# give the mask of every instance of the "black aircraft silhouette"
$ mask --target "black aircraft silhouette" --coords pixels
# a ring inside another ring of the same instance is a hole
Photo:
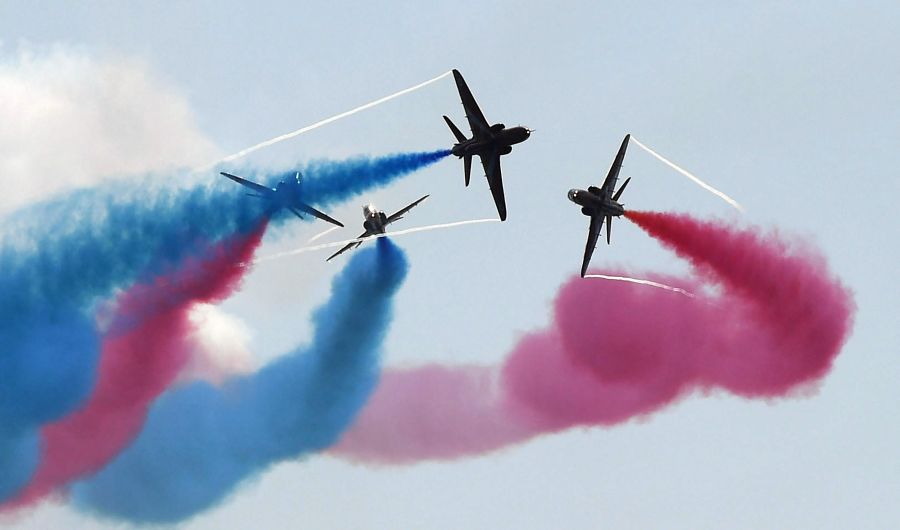
[[[274,189],[225,172],[219,174],[254,191],[255,193],[247,193],[248,196],[269,200],[276,208],[285,208],[304,220],[303,212],[343,228],[343,224],[300,200],[301,194],[301,173],[297,172],[294,177],[280,181]]]
[[[366,231],[355,239],[363,239],[376,234],[384,234],[386,226],[402,218],[404,214],[430,196],[426,195],[388,217],[383,211],[377,210],[373,204],[369,204],[363,207],[363,212],[365,219],[363,226]],[[344,246],[338,251],[326,259],[327,262],[346,251],[361,245],[363,241],[354,241]]]
[[[600,188],[592,186],[586,190],[574,189],[569,190],[568,195],[569,200],[581,206],[582,213],[591,217],[587,243],[585,249],[581,273],[584,278],[605,217],[607,225],[607,241],[609,245],[611,237],[611,227],[612,217],[618,217],[624,214],[625,210],[622,204],[617,202],[631,179],[630,176],[617,191],[613,193],[631,134],[627,134],[624,139],[613,163],[605,180]]]
[[[519,126],[507,129],[503,123],[489,124],[477,104],[465,81],[457,69],[453,73],[464,109],[473,135],[473,138],[467,138],[446,115],[442,116],[458,141],[452,148],[452,154],[464,160],[465,186],[469,186],[472,158],[475,154],[480,157],[501,222],[507,218],[507,213],[500,164],[500,156],[510,153],[514,144],[520,143],[528,139],[532,131],[524,127]]]

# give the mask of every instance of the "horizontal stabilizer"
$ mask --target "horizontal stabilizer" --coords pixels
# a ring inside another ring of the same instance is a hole
[[[445,114],[443,117],[448,126],[459,143],[466,142],[467,138],[455,125]]]
[[[613,197],[613,200],[618,201],[618,200],[627,186],[631,179],[631,177],[628,177],[623,184],[615,194]]]

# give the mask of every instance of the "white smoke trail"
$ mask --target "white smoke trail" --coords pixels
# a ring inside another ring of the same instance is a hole
[[[330,233],[335,230],[341,228],[337,226],[333,226],[315,235],[307,241],[307,243],[311,243]]]
[[[258,150],[297,136],[325,125],[378,105],[405,94],[412,92],[435,82],[451,74],[453,71],[448,71],[436,77],[424,82],[362,105],[350,110],[322,120],[296,130],[265,141],[237,152],[196,170],[197,171],[206,171],[223,162],[229,162],[247,155]]]
[[[692,174],[663,157],[648,147],[632,136],[631,140],[650,154],[665,164],[686,176],[703,188],[722,199],[742,213],[746,210],[736,201],[723,192],[711,186]]]
[[[251,263],[256,264],[299,254],[314,251],[330,248],[340,247],[348,244],[353,243],[377,239],[383,237],[394,237],[407,234],[438,229],[490,222],[499,222],[500,220],[496,218],[487,218],[483,219],[478,219],[461,221],[417,227],[383,234],[377,234],[364,238],[358,238],[309,246],[282,252],[258,258]]]
[[[599,274],[589,274],[584,276],[586,278],[594,278],[617,281],[621,281],[645,285],[679,293],[689,297],[694,298],[694,294],[680,288],[649,280],[619,276],[614,276]]]

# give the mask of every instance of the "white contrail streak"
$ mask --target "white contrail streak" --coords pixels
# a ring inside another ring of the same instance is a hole
[[[451,74],[453,71],[448,71],[436,77],[414,86],[410,87],[347,111],[322,120],[289,133],[284,134],[234,153],[199,169],[196,171],[204,171],[210,169],[216,165],[225,162],[229,162],[247,155],[258,150],[297,136],[325,125],[386,102],[390,100],[422,88],[439,80]]]
[[[668,160],[642,143],[632,135],[631,140],[632,141],[662,162],[690,179],[703,188],[719,197],[742,213],[746,210],[736,201],[723,192],[713,187],[687,171]]]
[[[382,234],[377,234],[364,238],[359,238],[327,243],[299,248],[274,254],[256,259],[251,263],[256,264],[299,254],[314,251],[330,248],[339,247],[352,243],[377,239],[383,237],[394,237],[407,234],[437,229],[448,228],[466,225],[501,221],[496,218],[468,220],[418,227]]]
[[[617,281],[621,281],[650,286],[682,294],[689,297],[694,298],[694,294],[680,288],[648,280],[642,279],[618,276],[614,276],[599,274],[591,274],[583,276],[586,278],[594,278]]]
[[[307,241],[307,243],[311,243],[332,232],[340,228],[340,227],[336,226],[332,226],[324,231],[319,233],[315,235]]]

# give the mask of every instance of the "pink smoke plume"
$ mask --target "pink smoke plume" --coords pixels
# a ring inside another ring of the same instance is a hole
[[[237,289],[245,273],[250,269],[246,266],[260,243],[267,225],[264,221],[250,233],[237,235],[204,250],[198,257],[189,260],[172,273],[157,277],[149,283],[137,284],[118,297],[112,309],[109,328],[103,340],[96,385],[91,396],[78,411],[42,429],[42,452],[40,464],[30,483],[18,495],[3,506],[4,510],[31,504],[74,480],[98,470],[127,446],[143,425],[149,404],[175,381],[194,349],[194,327],[188,316],[194,304],[221,301]]]
[[[740,229],[721,222],[701,221],[686,215],[630,212],[627,217],[693,265],[695,278],[683,279],[653,275],[652,279],[694,292],[695,298],[629,283],[572,279],[562,286],[555,302],[555,315],[548,329],[524,336],[500,366],[430,366],[386,371],[371,401],[331,453],[353,460],[387,464],[462,457],[492,451],[543,434],[581,426],[610,426],[658,410],[694,390],[722,389],[747,398],[777,398],[810,386],[825,375],[851,331],[854,304],[850,292],[828,272],[824,259],[809,245],[754,229]]]

